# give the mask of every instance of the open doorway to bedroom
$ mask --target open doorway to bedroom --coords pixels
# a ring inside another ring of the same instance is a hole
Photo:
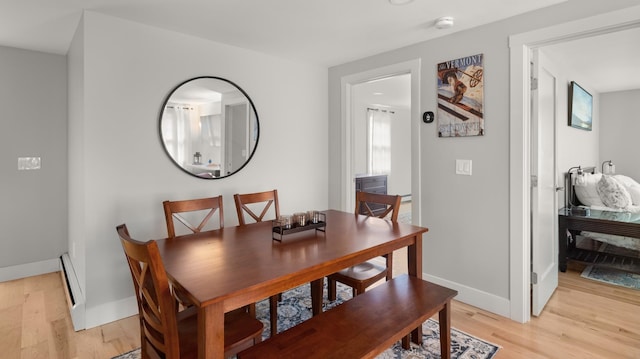
[[[541,48],[548,50],[551,45],[561,46],[572,40],[592,38],[604,34],[612,34],[626,29],[637,28],[640,24],[640,7],[636,7],[601,15],[592,18],[579,20],[521,34],[511,36],[509,40],[511,69],[510,76],[511,99],[510,104],[510,212],[510,259],[511,263],[510,278],[510,305],[511,319],[522,322],[529,322],[531,313],[530,293],[532,276],[531,269],[531,261],[530,192],[532,180],[530,166],[531,153],[540,149],[533,148],[530,140],[530,107],[529,94],[531,86],[529,72],[529,60],[527,56],[532,49]],[[560,170],[570,167],[567,163],[563,163],[561,158],[559,165]],[[576,148],[575,139],[567,142]],[[549,239],[555,243],[559,239],[555,236]],[[601,51],[609,56],[609,52]],[[596,63],[603,63],[598,61],[590,61]],[[592,46],[590,50],[599,46]]]

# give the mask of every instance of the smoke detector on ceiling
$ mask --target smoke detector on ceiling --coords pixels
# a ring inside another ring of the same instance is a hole
[[[435,20],[435,27],[438,29],[446,29],[450,28],[454,25],[454,21],[453,17],[452,17],[444,16],[446,17],[441,17]]]
[[[414,0],[389,0],[389,3],[393,5],[405,5],[413,1]]]

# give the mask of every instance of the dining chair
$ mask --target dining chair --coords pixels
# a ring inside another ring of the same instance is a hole
[[[244,194],[235,194],[234,198],[239,224],[244,225],[255,222],[261,222],[266,219],[265,216],[269,213],[274,213],[275,215],[273,219],[277,219],[280,215],[277,189],[268,191]],[[269,297],[270,309],[270,325],[271,335],[277,334],[277,306],[282,297],[281,293]],[[245,213],[254,221],[248,223],[245,219]],[[270,211],[271,206],[273,206],[273,210]],[[254,212],[255,211],[259,212],[259,215]]]
[[[182,224],[192,233],[197,233],[203,230],[207,226],[207,229],[218,229],[213,225],[207,225],[216,212],[218,212],[218,228],[224,227],[224,217],[222,196],[214,197],[173,201],[164,201],[163,205],[168,236],[168,238],[176,238],[176,230],[175,223],[176,221]],[[174,293],[180,304],[186,307],[193,305],[184,293],[174,288]],[[247,306],[250,313],[255,317],[255,303]],[[194,220],[201,222],[197,225],[191,224]]]
[[[269,210],[273,204],[273,209],[272,213],[275,212],[275,215],[273,219],[277,219],[280,215],[277,189],[275,190],[255,193],[243,194],[235,194],[234,197],[239,224],[244,225],[248,223],[245,220],[245,213],[255,222],[261,222],[269,212]],[[261,214],[258,215],[253,211],[257,211]]]
[[[159,358],[172,359],[197,358],[198,350],[197,335],[197,310],[194,306],[182,311],[178,311],[178,307],[159,252],[157,242],[153,240],[142,242],[132,239],[125,224],[120,224],[116,229],[125,253],[132,277],[139,311],[141,350],[142,358]],[[263,324],[242,308],[225,314],[224,325],[224,346],[225,356],[230,357],[262,340]]]
[[[351,287],[353,292],[354,297],[364,292],[370,286],[383,278],[389,281],[392,277],[393,259],[393,252],[383,256],[385,260],[385,266],[381,265],[374,260],[370,260],[342,270],[332,274],[327,277],[328,291],[328,298],[332,301],[336,299],[336,283],[339,282]],[[362,214],[372,217],[386,218],[395,224],[398,218],[401,199],[400,195],[392,195],[380,194],[358,191],[356,194],[356,201],[355,214]]]
[[[218,217],[219,228],[224,227],[224,217],[222,196],[213,197],[187,200],[171,201],[164,201],[163,205],[168,235],[169,238],[176,237],[175,220],[181,223],[193,233],[197,233],[204,229],[217,211]],[[204,217],[198,225],[194,225],[183,215],[188,212],[204,212],[208,211]]]

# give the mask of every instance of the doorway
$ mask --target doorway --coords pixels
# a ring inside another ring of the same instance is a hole
[[[345,155],[341,158],[342,166],[342,210],[353,211],[355,204],[355,175],[366,171],[366,167],[362,166],[364,155],[357,149],[362,141],[363,126],[364,120],[359,122],[359,118],[366,117],[366,104],[360,113],[364,96],[360,93],[367,89],[373,94],[370,89],[378,83],[382,85],[386,82],[390,87],[392,82],[397,84],[408,83],[408,99],[405,99],[406,125],[409,129],[403,136],[402,140],[410,149],[401,151],[405,161],[396,161],[406,163],[405,167],[398,170],[402,175],[395,181],[398,187],[392,187],[388,193],[397,193],[405,196],[406,200],[411,200],[410,212],[411,222],[417,225],[421,224],[420,209],[420,123],[419,106],[420,90],[419,86],[420,72],[420,60],[414,60],[376,69],[342,78],[342,124],[343,134],[342,143]],[[388,104],[373,100],[369,97],[365,102],[372,104],[368,107],[386,111],[391,110],[399,112],[399,109],[391,109]]]
[[[530,139],[531,123],[531,104],[529,100],[531,84],[529,77],[529,53],[534,49],[546,45],[640,26],[640,6],[585,19],[571,22],[510,37],[510,87],[511,91],[510,108],[510,207],[511,211],[510,224],[510,305],[511,319],[521,322],[529,322],[531,314],[530,288],[531,280],[531,232],[530,219],[531,197],[530,193],[531,183],[531,168],[532,148]]]
[[[410,187],[410,193],[400,193],[410,195],[405,197],[405,206],[401,206],[401,210],[410,211],[410,221],[415,225],[420,225],[422,221],[421,216],[421,181],[420,110],[420,59],[417,59],[343,77],[341,81],[342,105],[342,147],[344,151],[341,161],[341,171],[342,175],[341,186],[341,191],[344,195],[341,200],[343,210],[351,212],[355,206],[355,176],[358,172],[356,165],[358,158],[355,150],[357,131],[357,115],[354,111],[354,104],[357,100],[357,91],[360,85],[386,79],[391,79],[403,75],[408,76],[410,90],[408,110],[410,131],[408,137],[404,139],[404,143],[410,143],[410,150],[404,155],[410,157],[408,169],[402,171],[409,177]],[[406,252],[395,252],[394,257],[394,274],[406,271]],[[409,199],[410,206],[406,206]],[[373,101],[374,105],[379,102]]]
[[[408,72],[357,84],[352,86],[352,119],[354,128],[352,145],[354,177],[360,177],[370,175],[387,175],[387,193],[401,195],[403,199],[403,209],[408,211],[402,218],[411,224],[411,142],[406,140],[411,137],[411,76]]]
[[[352,85],[352,118],[354,131],[352,145],[354,176],[354,182],[360,181],[360,186],[382,176],[386,179],[386,193],[401,195],[402,199],[398,217],[398,222],[412,223],[411,162],[411,142],[406,140],[411,137],[411,73],[403,73]],[[406,250],[394,252],[393,269],[394,276],[407,272]]]

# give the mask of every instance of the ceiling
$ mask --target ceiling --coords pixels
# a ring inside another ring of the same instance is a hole
[[[354,88],[354,96],[358,97],[361,102],[380,107],[388,107],[409,109],[411,105],[411,78],[410,73],[398,76],[390,77],[374,81],[358,84]]]
[[[187,34],[284,58],[329,67],[442,36],[562,2],[567,0],[484,0],[481,7],[476,0],[441,1],[415,0],[403,6],[391,5],[388,0],[188,0],[0,0],[0,45],[57,54],[66,54],[84,9]],[[544,47],[554,58],[563,59],[577,71],[593,76],[593,90],[599,92],[606,92],[640,88],[640,77],[635,74],[640,53],[640,28]],[[393,89],[383,92],[395,95],[385,101],[401,108],[403,99],[408,99],[408,85],[400,83],[407,78],[395,81]],[[442,16],[453,16],[456,25],[449,29],[435,29],[435,20]],[[374,88],[389,82],[373,83],[371,92],[382,92]],[[382,95],[376,95],[379,103]]]
[[[640,28],[633,28],[610,33],[568,41],[542,47],[542,51],[546,53],[553,61],[561,63],[563,67],[571,68],[577,74],[582,74],[580,78],[588,78],[589,90],[598,93],[602,93],[640,89],[640,76],[636,73],[640,68]],[[358,95],[365,103],[401,108],[410,108],[410,75],[403,75],[374,81],[357,85]]]
[[[569,41],[543,47],[543,51],[552,59],[572,69],[577,73],[589,79],[589,88],[598,93],[640,89],[640,77],[638,73],[640,66],[640,27]]]
[[[0,45],[65,55],[84,9],[179,32],[276,56],[329,67],[485,24],[562,2],[567,0],[483,0],[480,7],[477,0],[438,1],[426,0],[415,0],[405,5],[391,5],[387,0],[138,0],[0,0]],[[436,18],[449,15],[455,19],[455,26],[449,29],[439,30],[434,25]]]

